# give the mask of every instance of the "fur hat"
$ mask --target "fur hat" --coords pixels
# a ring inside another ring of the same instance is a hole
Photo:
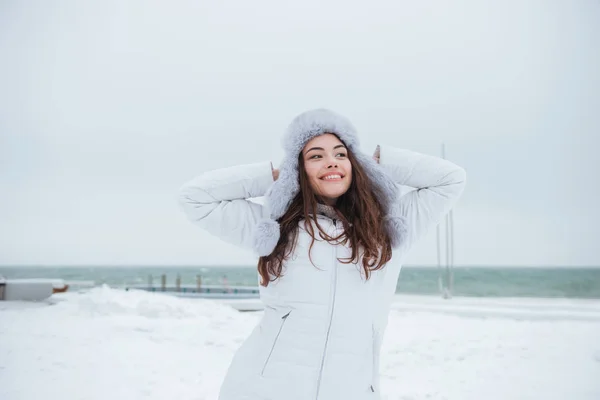
[[[335,133],[352,153],[357,161],[363,167],[373,184],[373,190],[384,208],[386,223],[393,247],[397,247],[403,242],[406,235],[406,223],[404,218],[393,214],[399,209],[397,205],[399,193],[397,185],[393,181],[373,159],[359,150],[359,140],[356,130],[349,120],[343,116],[326,109],[313,109],[305,112],[294,118],[283,137],[282,142],[285,154],[279,169],[279,177],[267,191],[265,204],[269,212],[270,218],[261,220],[255,228],[253,243],[254,249],[259,256],[269,256],[277,245],[280,235],[280,227],[277,220],[283,216],[300,190],[298,156],[309,140],[325,133]]]

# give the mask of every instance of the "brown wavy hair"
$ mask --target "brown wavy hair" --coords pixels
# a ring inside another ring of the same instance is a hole
[[[335,209],[344,228],[343,233],[336,237],[330,237],[322,228],[318,222],[316,209],[318,202],[323,202],[321,198],[313,191],[304,167],[304,160],[300,152],[299,157],[299,180],[300,190],[283,216],[277,220],[280,225],[280,238],[273,252],[267,256],[260,257],[258,263],[258,271],[261,277],[261,285],[267,287],[269,282],[274,281],[282,275],[283,264],[294,252],[298,235],[299,222],[307,216],[315,222],[321,238],[333,244],[349,244],[352,250],[351,257],[339,261],[346,264],[358,262],[360,248],[362,255],[362,265],[366,278],[369,279],[371,271],[381,269],[391,259],[392,251],[390,239],[384,224],[384,209],[374,192],[372,183],[365,171],[348,148],[348,157],[352,167],[352,181],[348,190],[337,200]],[[315,233],[312,224],[306,223],[306,229],[312,238],[309,250],[309,258],[312,262],[310,255],[315,239]]]

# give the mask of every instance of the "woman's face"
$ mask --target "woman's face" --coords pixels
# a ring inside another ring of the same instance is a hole
[[[305,146],[302,152],[305,170],[312,189],[316,194],[321,196],[330,205],[334,205],[339,197],[347,191],[352,181],[352,166],[348,156],[348,152],[345,146],[335,135],[327,133],[316,137],[310,140]]]

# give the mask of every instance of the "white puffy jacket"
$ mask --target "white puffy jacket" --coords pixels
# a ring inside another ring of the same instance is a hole
[[[311,239],[300,223],[296,251],[284,266],[284,276],[265,287],[260,286],[260,297],[266,308],[261,320],[236,353],[221,388],[219,400],[356,400],[379,399],[379,354],[390,307],[396,288],[402,262],[411,246],[427,232],[438,224],[459,198],[465,186],[466,176],[464,169],[446,160],[405,150],[381,146],[380,163],[398,185],[398,190],[408,187],[413,188],[401,197],[400,214],[407,218],[408,238],[401,247],[394,249],[392,259],[382,270],[375,271],[369,280],[365,280],[360,265],[338,262],[351,254],[350,248],[317,239],[311,253],[314,265],[309,261],[308,248]],[[210,171],[199,176],[184,185],[180,192],[180,204],[192,222],[227,242],[252,249],[252,230],[267,213],[263,206],[246,199],[263,196],[273,181],[270,161]],[[342,229],[341,223],[319,214],[320,223],[333,237]]]

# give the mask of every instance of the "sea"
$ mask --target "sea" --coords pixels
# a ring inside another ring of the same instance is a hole
[[[453,296],[480,297],[522,297],[545,298],[571,298],[596,299],[600,298],[600,267],[474,267],[456,266],[450,269],[430,267],[403,266],[397,285],[397,293],[438,296],[445,288],[449,287]],[[151,280],[156,287],[160,285],[161,276],[165,274],[168,286],[173,286],[179,276],[182,285],[195,285],[199,275],[203,285],[258,286],[258,278],[256,267],[246,266],[183,266],[67,266],[0,266],[0,275],[8,279],[29,278],[43,278],[62,279],[66,281],[87,281],[99,286],[105,284],[112,287],[126,287],[130,285],[146,285]]]

